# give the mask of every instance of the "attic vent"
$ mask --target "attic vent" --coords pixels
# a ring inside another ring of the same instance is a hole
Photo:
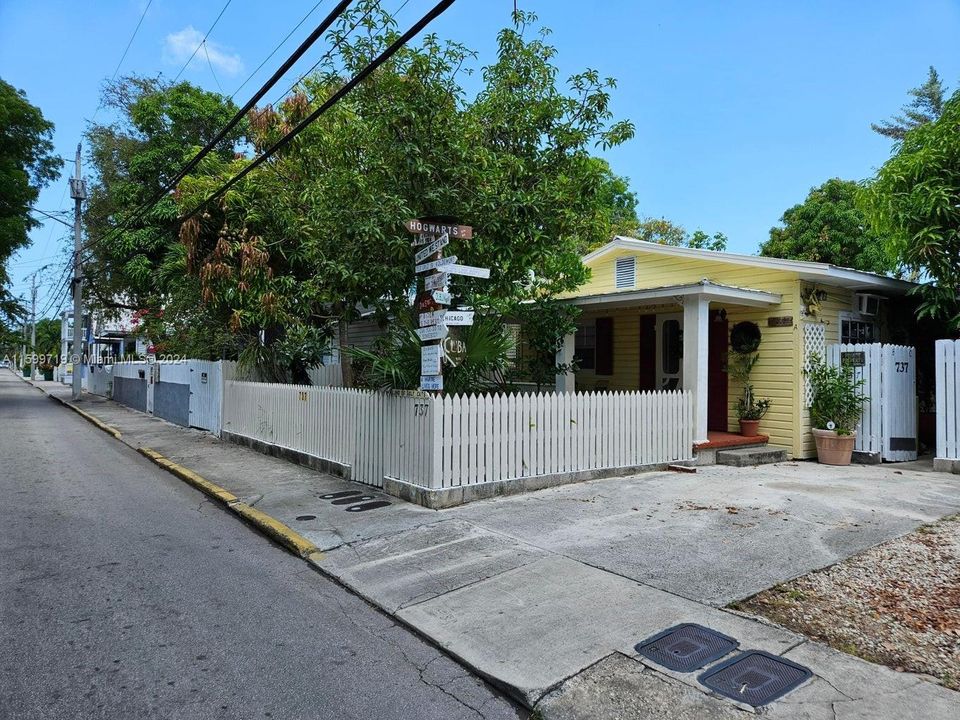
[[[636,257],[621,257],[616,260],[615,271],[615,285],[616,289],[627,289],[634,288],[636,283]]]

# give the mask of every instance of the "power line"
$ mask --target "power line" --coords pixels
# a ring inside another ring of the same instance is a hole
[[[133,42],[137,35],[147,12],[152,4],[152,0],[148,0],[143,10],[131,36],[115,69],[111,77],[111,82],[115,79],[131,47]]]
[[[319,0],[294,27],[273,49],[261,63],[257,67],[230,96],[231,101],[240,91],[264,66],[289,39],[303,24],[307,19],[326,0]]]
[[[146,14],[152,4],[152,0],[148,0],[121,56],[110,79],[111,84],[115,79],[123,63],[142,24]],[[97,115],[103,104],[99,103],[90,122],[95,121]]]
[[[153,197],[137,209],[119,226],[103,237],[87,245],[86,250],[115,237],[151,209],[211,152],[215,149],[233,128],[237,126],[246,115],[326,31],[347,8],[353,0],[341,0],[338,4],[250,99],[243,107],[239,109],[223,129],[211,140],[167,182],[159,190]]]
[[[212,64],[207,48],[205,41],[203,47],[208,66],[210,70],[214,80],[222,96],[223,89],[218,79]]]
[[[392,56],[404,45],[453,4],[454,0],[442,0],[377,57],[365,67],[314,111],[265,151],[192,210],[183,216],[188,217],[194,215],[207,204],[221,195],[288,144],[308,126],[321,116]]]
[[[231,4],[232,0],[227,0],[220,12],[204,36],[200,44],[195,48],[193,52],[174,78],[173,82],[176,83],[179,78],[196,55],[200,48],[202,46],[206,43],[207,39],[216,26],[230,4]]]

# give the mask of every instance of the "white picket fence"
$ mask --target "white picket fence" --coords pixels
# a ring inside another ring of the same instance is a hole
[[[441,398],[418,393],[392,394],[348,389],[229,381],[225,383],[223,429],[227,432],[300,452],[349,467],[351,478],[381,488],[385,476],[429,488],[445,488],[539,476],[661,464],[691,459],[693,442],[693,398],[687,391],[655,392],[449,396]]]
[[[935,345],[936,383],[936,420],[937,424],[936,447],[936,457],[951,460],[960,460],[960,340],[938,340]]]

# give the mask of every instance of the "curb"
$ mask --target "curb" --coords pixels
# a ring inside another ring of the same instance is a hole
[[[161,467],[225,506],[248,523],[273,540],[302,559],[320,560],[325,556],[317,546],[288,526],[269,515],[243,502],[231,492],[211,482],[197,473],[163,456],[150,448],[138,447],[137,451]],[[122,441],[122,433],[73,404],[54,395],[25,378],[21,379],[50,398],[69,408],[105,432]]]
[[[39,391],[51,399],[67,407],[105,432],[112,435],[115,439],[120,440],[122,436],[121,432],[115,428],[106,424],[94,416],[86,412],[72,403],[49,393],[42,387],[25,378],[20,378],[26,383]]]
[[[163,456],[150,448],[138,447],[137,451],[156,464],[222,504],[228,509],[256,528],[262,533],[301,558],[318,560],[323,558],[323,553],[316,545],[288,526],[269,515],[241,501],[234,494],[202,477],[197,473]]]

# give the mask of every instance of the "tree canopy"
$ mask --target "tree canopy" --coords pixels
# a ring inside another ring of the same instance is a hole
[[[711,235],[701,229],[697,229],[691,234],[684,227],[665,218],[645,218],[641,220],[635,217],[634,222],[624,227],[621,234],[641,240],[666,245],[687,247],[721,252],[726,249],[728,238],[721,232],[717,232]]]
[[[765,256],[827,263],[882,274],[894,272],[898,266],[895,257],[889,253],[880,234],[870,227],[861,209],[857,205],[858,183],[835,178],[811,189],[805,201],[786,210],[780,220],[781,226],[771,228],[768,240],[761,244],[760,255]]]
[[[44,118],[40,109],[28,102],[26,94],[0,79],[0,331],[6,330],[6,325],[22,313],[22,309],[9,292],[10,278],[5,265],[15,252],[29,244],[29,231],[40,224],[29,212],[42,188],[59,176],[62,160],[55,154],[51,139],[54,126]]]
[[[902,141],[908,131],[925,124],[936,120],[942,113],[947,90],[934,67],[930,65],[926,81],[921,85],[908,91],[912,100],[901,108],[900,114],[893,116],[891,119],[878,124],[871,124],[871,128],[879,134],[897,141]]]
[[[91,125],[86,134],[89,158],[96,171],[84,217],[88,244],[92,249],[94,271],[88,290],[99,307],[123,306],[135,310],[160,308],[168,298],[176,279],[161,273],[165,257],[178,246],[178,208],[174,197],[164,197],[140,218],[136,212],[156,195],[194,154],[220,131],[237,111],[234,105],[219,95],[201,90],[185,82],[172,84],[162,80],[132,76],[108,84],[104,92],[103,105],[117,114],[116,122]],[[242,128],[224,140],[213,155],[224,161],[232,158],[244,133]]]
[[[954,328],[960,330],[960,199],[960,90],[944,103],[940,117],[907,131],[892,157],[880,168],[875,178],[866,183],[861,198],[865,215],[874,231],[887,239],[887,248],[906,267],[919,273],[927,282],[921,288],[920,317],[928,316],[950,322]]]
[[[625,185],[593,151],[622,143],[633,135],[632,125],[614,120],[609,104],[614,82],[588,69],[561,83],[554,61],[555,51],[533,14],[519,12],[514,25],[499,33],[497,60],[481,70],[481,89],[469,98],[462,81],[475,55],[468,48],[427,35],[419,46],[407,46],[242,183],[181,225],[180,248],[169,252],[159,275],[191,278],[210,322],[230,328],[261,361],[283,349],[291,336],[309,337],[318,355],[322,350],[321,334],[337,329],[346,345],[345,324],[365,308],[386,316],[408,312],[415,280],[410,241],[402,221],[412,217],[445,217],[476,228],[472,241],[452,241],[446,252],[462,263],[493,268],[489,281],[457,277],[451,289],[460,303],[488,313],[508,313],[524,300],[548,298],[584,283],[588,272],[579,260],[584,248],[607,241],[621,213]],[[398,36],[394,20],[373,1],[358,3],[341,17],[330,36],[334,51],[290,98],[277,107],[260,108],[251,114],[248,139],[255,150],[266,148],[323,102]],[[185,214],[249,162],[247,157],[207,159],[198,174],[182,181],[177,202]],[[168,326],[182,326],[166,305],[164,321]],[[362,17],[360,35],[348,31]]]

